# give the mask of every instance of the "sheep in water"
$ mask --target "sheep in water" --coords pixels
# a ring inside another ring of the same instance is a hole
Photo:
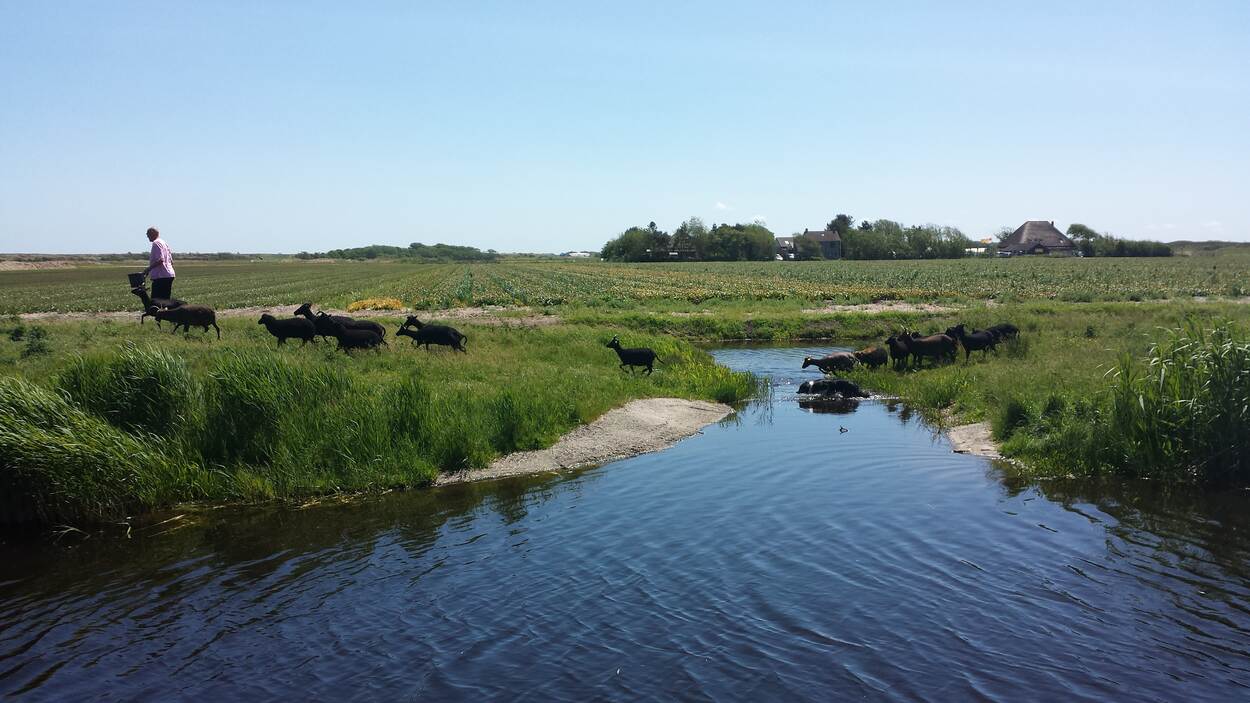
[[[633,374],[633,367],[645,367],[647,376],[653,372],[653,364],[658,360],[655,352],[649,348],[622,348],[618,336],[614,336],[606,346],[615,350],[620,361],[620,366],[623,370],[627,368]]]
[[[329,322],[337,322],[348,329],[365,330],[372,332],[384,339],[386,334],[385,328],[379,323],[367,320],[359,320],[345,316],[329,315],[323,312],[314,314],[310,302],[305,302],[295,310],[294,315],[302,316],[311,321],[315,325],[318,335],[324,338],[336,336],[335,331]]]
[[[873,370],[887,363],[889,357],[885,349],[877,346],[873,346],[852,353],[858,362],[868,366]]]
[[[145,287],[141,286],[137,286],[131,289],[131,293],[139,297],[143,305],[143,313],[141,314],[140,321],[142,325],[146,317],[152,314],[148,311],[153,307],[160,309],[176,308],[186,304],[185,301],[178,299],[154,299],[150,297]],[[159,319],[157,322],[159,329],[160,325]]]
[[[352,349],[376,349],[380,352],[379,345],[389,346],[381,336],[368,329],[356,329],[350,328],[335,320],[322,311],[318,316],[322,326],[333,330],[333,335],[338,341],[338,349],[347,352]]]
[[[300,338],[305,346],[310,341],[315,341],[316,333],[315,325],[310,321],[302,317],[295,317],[283,319],[277,319],[273,315],[266,313],[260,317],[258,324],[264,325],[270,334],[277,338],[279,345],[283,345],[287,338]]]
[[[189,326],[201,327],[206,334],[210,325],[216,330],[218,340],[221,338],[220,328],[216,325],[216,313],[212,308],[201,305],[185,304],[175,308],[161,309],[155,306],[150,307],[148,313],[158,321],[167,320],[175,323],[171,333],[176,333],[179,326],[183,327],[185,332],[189,333]]]
[[[971,351],[982,350],[984,359],[987,351],[995,348],[999,341],[999,337],[990,331],[976,330],[970,333],[966,331],[963,323],[945,330],[945,334],[957,340],[963,347],[965,351],[965,362],[969,359]]]
[[[445,346],[467,353],[464,343],[468,338],[454,328],[449,326],[422,323],[416,316],[409,316],[397,332],[397,336],[406,336],[411,338],[414,345],[424,345],[428,352],[430,344]],[[409,329],[410,324],[416,329]]]
[[[857,362],[856,356],[850,352],[835,352],[825,357],[817,359],[810,357],[806,357],[801,367],[805,369],[811,366],[817,366],[824,374],[834,374],[841,372],[852,370]]]
[[[837,394],[845,398],[867,398],[871,396],[852,381],[841,379],[821,379],[813,381],[806,381],[799,386],[798,393],[804,395],[816,395],[829,396]]]

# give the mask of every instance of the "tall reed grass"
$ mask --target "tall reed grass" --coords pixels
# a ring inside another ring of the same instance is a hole
[[[614,354],[603,346],[610,333],[582,328],[501,331],[474,330],[476,354],[467,356],[399,349],[383,354],[344,355],[327,349],[278,349],[240,323],[232,330],[249,335],[226,347],[179,339],[168,349],[127,342],[67,358],[40,383],[8,377],[0,388],[0,522],[107,520],[147,508],[190,499],[254,499],[428,484],[439,471],[478,467],[505,453],[548,446],[565,432],[632,398],[665,395],[739,402],[756,392],[755,378],[716,366],[710,356],[686,343],[664,338],[638,339],[655,347],[664,361],[652,377],[630,376],[617,369]]]

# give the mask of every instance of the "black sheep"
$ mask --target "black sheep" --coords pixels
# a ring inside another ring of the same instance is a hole
[[[302,317],[297,317],[282,319],[278,319],[267,313],[261,316],[258,323],[264,325],[271,335],[276,337],[279,345],[284,344],[287,338],[300,338],[305,345],[310,341],[315,341],[316,331],[314,324],[310,321]]]
[[[140,321],[143,325],[145,317],[150,316],[149,310],[153,307],[160,309],[176,308],[186,304],[185,301],[178,299],[154,299],[150,297],[145,287],[141,286],[137,286],[131,289],[132,293],[140,298],[143,305],[143,313],[141,314]],[[161,321],[157,320],[158,329]]]
[[[1001,323],[989,327],[986,331],[990,332],[1003,339],[1009,339],[1017,337],[1019,333],[1019,329],[1014,324],[1008,323]]]
[[[341,324],[349,329],[366,330],[373,332],[380,337],[385,338],[386,330],[381,324],[368,320],[358,320],[347,316],[329,315],[323,312],[317,313],[312,312],[311,303],[305,302],[295,310],[294,315],[302,316],[314,323],[317,335],[324,337],[336,337],[334,329],[329,323],[334,322]]]
[[[982,330],[975,330],[971,333],[967,332],[963,323],[946,330],[945,334],[957,340],[963,347],[965,351],[965,361],[969,359],[971,351],[981,350],[984,358],[987,351],[995,348],[999,341],[998,336],[991,332]]]
[[[821,379],[813,381],[807,381],[801,384],[798,390],[798,394],[815,394],[827,396],[838,394],[845,398],[859,397],[864,399],[871,396],[853,382],[843,379]]]
[[[329,322],[334,332],[333,336],[338,340],[338,349],[343,350],[345,353],[352,349],[378,349],[380,345],[389,346],[381,336],[368,329],[353,329],[331,319]],[[324,313],[319,313],[319,317],[330,318]]]
[[[468,338],[454,328],[446,325],[436,325],[423,323],[414,316],[409,316],[397,332],[397,336],[406,336],[411,338],[414,345],[424,345],[428,352],[430,344],[445,346],[467,353],[464,343]],[[416,329],[409,329],[410,324]]]
[[[825,374],[835,374],[842,371],[851,371],[857,362],[856,356],[849,352],[834,352],[822,358],[805,357],[802,368],[806,369],[810,366],[816,366]]]
[[[907,365],[911,354],[907,334],[891,336],[885,341],[896,370],[901,369]]]
[[[918,366],[924,357],[930,357],[934,359],[935,364],[945,357],[954,362],[957,350],[957,344],[955,339],[945,334],[922,336],[914,332],[907,336],[907,345]]]
[[[167,320],[175,323],[171,333],[176,333],[179,326],[183,327],[185,332],[189,333],[189,326],[201,327],[206,333],[210,325],[216,330],[217,338],[221,338],[220,328],[216,325],[216,313],[212,308],[201,305],[191,305],[187,304],[175,308],[161,309],[155,306],[149,308],[149,314],[158,321]]]
[[[614,336],[606,346],[615,350],[620,360],[620,366],[623,370],[627,368],[633,374],[633,367],[645,367],[647,376],[652,373],[654,362],[658,360],[656,354],[651,348],[622,348],[618,337]]]

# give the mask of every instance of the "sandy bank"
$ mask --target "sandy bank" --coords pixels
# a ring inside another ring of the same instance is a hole
[[[733,411],[731,407],[717,403],[670,398],[654,398],[633,401],[622,407],[610,411],[591,423],[575,429],[565,435],[554,445],[547,449],[514,453],[499,459],[486,468],[439,475],[435,485],[500,478],[530,473],[553,472],[604,463],[666,448],[685,438],[697,433],[704,427],[725,417]]]
[[[951,427],[945,431],[954,451],[958,453],[965,453],[995,459],[1002,459],[997,445],[992,438],[990,425],[986,422],[975,423]]]

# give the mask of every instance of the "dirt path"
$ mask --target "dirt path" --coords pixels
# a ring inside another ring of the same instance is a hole
[[[435,311],[419,311],[415,313],[422,321],[441,321],[491,325],[541,326],[557,324],[562,320],[558,316],[541,314],[528,307],[485,306],[447,309]],[[76,321],[109,319],[116,320],[138,320],[140,314],[137,309],[133,311],[85,312],[40,312],[19,314],[20,319],[31,321]],[[253,306],[217,310],[218,318],[257,318],[267,312],[283,316],[290,315],[297,306],[291,305]],[[374,319],[401,321],[414,312],[406,310],[363,310],[352,312],[328,308],[323,310],[330,314]]]
[[[565,435],[554,445],[547,449],[514,453],[499,459],[486,468],[440,475],[435,485],[492,479],[533,473],[554,472],[599,464],[664,449],[687,437],[696,434],[705,426],[724,418],[733,411],[731,407],[717,403],[670,398],[634,400],[623,407],[612,410],[593,422],[575,429]]]

